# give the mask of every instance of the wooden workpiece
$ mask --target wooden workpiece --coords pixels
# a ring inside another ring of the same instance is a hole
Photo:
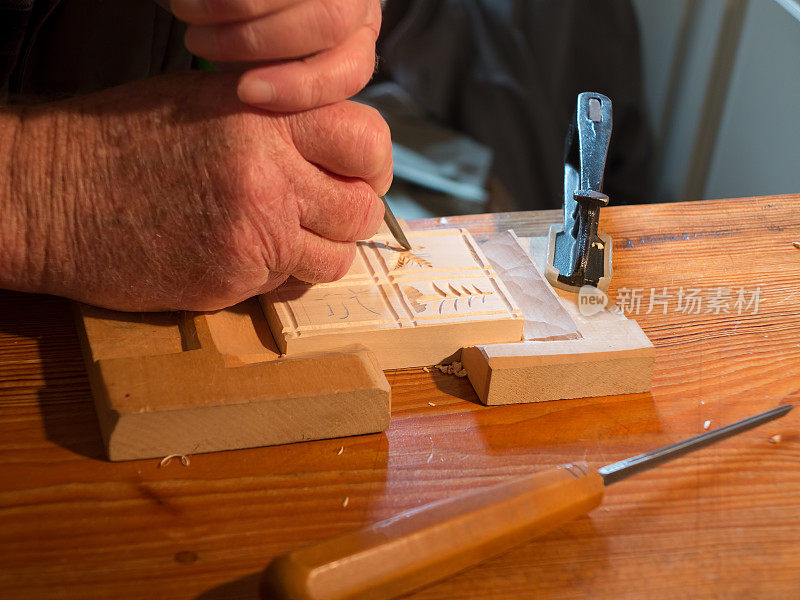
[[[127,314],[76,304],[79,331],[82,338],[98,419],[109,459],[115,461],[253,447],[384,431],[389,426],[390,388],[372,353],[362,347],[341,348],[337,351],[291,358],[279,358],[256,301],[250,300],[227,311],[207,314],[179,313]]]
[[[484,404],[493,405],[639,393],[650,391],[655,354],[654,346],[634,320],[628,318],[611,303],[598,311],[579,310],[577,293],[552,288],[530,256],[542,259],[546,256],[547,238],[519,239],[510,231],[492,237],[482,245],[482,249],[522,304],[523,293],[530,299],[523,306],[526,322],[523,342],[483,345],[465,348],[462,353],[462,363],[478,396]]]
[[[431,365],[458,359],[461,348],[471,345],[522,340],[523,319],[520,309],[468,231],[453,229],[409,234],[412,250],[405,250],[388,234],[381,234],[359,244],[354,262],[348,273],[339,281],[312,285],[292,279],[277,289],[261,297],[268,322],[280,350],[289,356],[304,352],[333,350],[358,342],[374,352],[381,367],[385,369]]]
[[[392,388],[392,423],[386,433],[191,456],[187,468],[176,459],[159,469],[160,459],[107,463],[69,301],[0,291],[0,586],[4,600],[29,598],[255,600],[260,573],[273,556],[369,525],[426,503],[582,459],[595,467],[702,432],[707,420],[711,429],[800,398],[800,251],[791,244],[800,240],[800,195],[781,197],[603,208],[600,227],[614,238],[614,277],[609,295],[617,299],[624,288],[666,289],[673,294],[666,314],[644,305],[635,319],[655,345],[657,355],[651,394],[486,407],[479,402],[468,380],[420,368],[386,373]],[[800,469],[800,409],[784,418],[608,488],[603,506],[537,540],[410,596],[413,600],[626,599],[794,598],[800,588]],[[477,240],[511,228],[521,236],[545,236],[558,211],[470,216],[410,223],[411,227],[467,227]],[[675,307],[679,288],[761,288],[761,302],[757,314],[682,312]]]

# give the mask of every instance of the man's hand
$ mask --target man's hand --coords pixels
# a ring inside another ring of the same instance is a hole
[[[238,86],[239,99],[247,103],[272,111],[298,111],[340,101],[352,96],[366,85],[375,70],[375,43],[380,29],[381,13],[379,0],[171,0],[172,11],[179,18],[189,23],[185,41],[188,49],[195,54],[212,61],[230,63],[259,63],[241,76]]]
[[[347,271],[354,257],[356,240],[368,238],[379,228],[384,211],[378,195],[387,192],[391,179],[391,145],[387,125],[373,109],[349,101],[290,115],[267,114],[239,103],[234,92],[234,74],[194,72],[154,78],[85,97],[23,110],[10,133],[15,141],[5,179],[11,187],[0,187],[4,224],[0,224],[0,245],[17,251],[0,260],[0,287],[55,294],[118,310],[219,309],[275,287],[291,275],[310,282],[337,280]]]

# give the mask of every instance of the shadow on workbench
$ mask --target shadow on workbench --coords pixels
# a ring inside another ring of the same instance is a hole
[[[589,398],[581,398],[523,404],[486,406],[478,398],[468,378],[440,373],[432,368],[430,375],[436,388],[443,394],[469,402],[485,409],[474,413],[476,423],[483,431],[489,447],[507,449],[509,436],[520,437],[529,445],[549,444],[554,441],[554,434],[568,442],[576,438],[595,438],[624,436],[633,433],[655,433],[661,430],[652,395],[647,393]],[[513,411],[517,418],[513,424],[499,417],[497,411]],[[521,436],[514,436],[514,424],[521,428]],[[535,419],[535,428],[530,421]]]
[[[223,584],[222,584],[204,592],[196,597],[195,600],[260,600],[259,589],[260,573],[254,573]]]
[[[437,389],[444,394],[457,398],[471,402],[480,406],[484,406],[478,398],[468,378],[438,372],[434,367],[429,367],[430,374]],[[442,364],[447,364],[444,360]]]
[[[3,291],[0,303],[3,310],[0,322],[0,333],[36,340],[40,372],[35,361],[25,360],[19,365],[21,386],[35,388],[45,434],[48,440],[67,450],[92,459],[105,460],[105,453],[96,415],[70,302],[57,297]]]

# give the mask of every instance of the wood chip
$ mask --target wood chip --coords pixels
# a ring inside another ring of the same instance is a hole
[[[800,249],[800,243],[799,241],[795,241],[792,243],[794,247]]]
[[[343,453],[344,449],[344,448],[342,445],[337,453],[337,456],[341,455]]]
[[[342,503],[342,507],[345,508],[348,506],[349,502],[349,497],[345,497]]]
[[[781,434],[776,434],[769,438],[769,443],[773,444],[777,444],[781,442],[782,438]]]
[[[429,400],[428,405],[432,407],[436,406],[436,404],[432,402],[430,402]]]
[[[467,375],[466,369],[464,369],[461,363],[457,361],[450,364],[444,365],[440,364],[435,366],[439,371],[445,374],[452,374],[458,377],[466,377]]]
[[[179,458],[181,463],[184,467],[188,467],[190,464],[190,459],[188,455],[183,455],[173,454],[165,457],[161,460],[159,464],[159,468],[165,467],[171,462],[173,458]]]
[[[706,430],[708,430],[710,426],[711,422],[711,420],[706,420],[703,425],[703,429]]]

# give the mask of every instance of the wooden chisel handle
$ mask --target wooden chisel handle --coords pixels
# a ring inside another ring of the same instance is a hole
[[[420,507],[362,529],[275,558],[265,569],[262,579],[262,598],[304,600],[375,600],[392,598],[448,576],[544,533],[598,506],[602,499],[604,486],[601,476],[581,462],[477,490],[471,493]]]

